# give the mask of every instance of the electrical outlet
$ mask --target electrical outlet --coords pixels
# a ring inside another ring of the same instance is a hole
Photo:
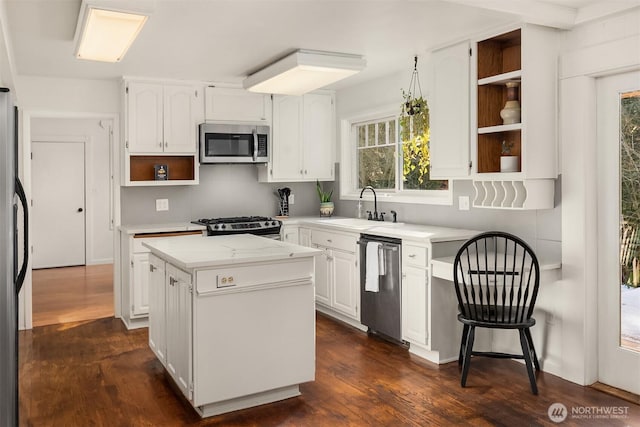
[[[168,211],[169,209],[169,204],[168,199],[156,199],[156,211]]]
[[[295,202],[294,194],[290,194],[288,198],[288,201],[289,205],[293,205]]]
[[[469,201],[469,197],[467,196],[459,196],[458,199],[458,206],[459,210],[463,210],[468,211],[470,208]]]

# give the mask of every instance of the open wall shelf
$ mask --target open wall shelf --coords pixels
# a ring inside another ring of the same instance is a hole
[[[182,181],[191,181],[195,180],[195,157],[191,155],[179,156],[172,155],[170,156],[136,155],[130,155],[130,181],[135,182],[142,182],[146,181],[159,182]],[[167,181],[155,181],[155,165],[159,164],[167,165]]]

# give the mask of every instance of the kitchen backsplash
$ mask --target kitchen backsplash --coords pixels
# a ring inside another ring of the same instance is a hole
[[[202,218],[256,215],[274,216],[278,214],[278,203],[277,188],[287,187],[291,188],[296,202],[290,206],[290,216],[318,215],[319,203],[314,183],[285,183],[271,184],[259,183],[257,177],[257,168],[253,165],[204,165],[200,167],[200,184],[195,186],[143,187],[121,187],[121,224],[147,224],[189,221]],[[169,199],[169,210],[157,212],[155,206],[155,199]]]

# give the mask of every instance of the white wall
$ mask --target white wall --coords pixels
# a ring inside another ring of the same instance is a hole
[[[18,88],[18,105],[25,110],[39,112],[55,112],[59,114],[82,113],[120,113],[120,102],[119,81],[55,78],[31,76],[17,76],[16,80]]]
[[[82,137],[85,141],[85,163],[86,185],[85,191],[86,217],[86,264],[113,263],[113,235],[111,198],[110,143],[110,132],[113,127],[113,120],[85,119],[33,118],[31,122],[31,140],[45,142],[62,140],[66,137]]]
[[[398,212],[398,220],[402,222],[481,230],[499,230],[509,232],[521,237],[533,247],[541,261],[560,259],[561,237],[560,179],[556,188],[556,205],[555,209],[532,211],[516,211],[472,208],[468,211],[457,210],[457,198],[464,195],[473,200],[474,190],[470,180],[453,181],[454,206],[407,204],[379,202],[378,210],[389,213],[392,209]],[[561,290],[559,284],[559,270],[543,274],[535,315],[538,323],[532,332],[542,367],[545,371],[561,375],[561,333],[562,305],[557,303]],[[409,67],[405,73],[397,73],[353,87],[339,91],[336,97],[338,123],[342,120],[390,105],[396,104],[399,112],[402,99],[401,89],[407,89],[411,75]],[[517,335],[494,334],[493,347],[495,351],[520,351]],[[429,95],[427,86],[429,65],[429,58],[419,58],[419,71],[423,94],[429,102]],[[356,216],[357,202],[344,200],[336,201],[336,214],[347,216]],[[371,210],[369,202],[365,202],[365,209]]]

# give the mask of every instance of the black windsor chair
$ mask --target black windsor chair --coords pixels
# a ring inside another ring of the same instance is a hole
[[[521,239],[508,233],[492,231],[479,234],[464,243],[457,253],[454,263],[454,283],[459,306],[458,320],[463,323],[463,330],[458,363],[462,367],[461,386],[465,387],[472,356],[524,359],[529,377],[532,394],[538,393],[534,369],[539,372],[539,364],[530,331],[531,327],[535,325],[535,320],[532,316],[539,286],[539,263],[533,250]],[[502,329],[518,329],[523,355],[492,352],[475,352],[473,348],[476,327]]]

